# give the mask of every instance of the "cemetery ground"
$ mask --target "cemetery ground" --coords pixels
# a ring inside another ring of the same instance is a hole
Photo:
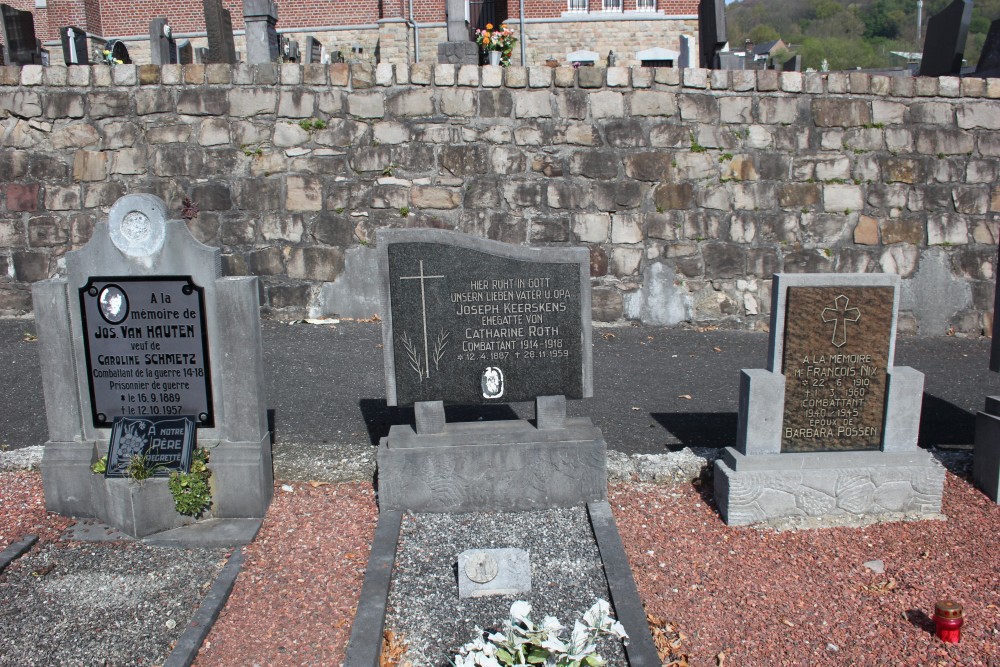
[[[948,467],[943,509],[945,519],[799,530],[726,527],[711,501],[711,481],[701,474],[704,462],[735,439],[739,369],[762,366],[767,337],[759,333],[615,327],[594,329],[595,398],[569,403],[569,414],[588,414],[603,431],[610,451],[610,501],[643,602],[671,659],[693,665],[1000,664],[1000,508],[972,486],[969,477],[975,412],[999,381],[987,371],[988,339],[900,337],[895,361],[926,373],[921,439]],[[273,412],[276,494],[259,535],[243,552],[245,559],[229,600],[198,655],[195,665],[339,665],[349,633],[377,518],[373,445],[392,425],[412,419],[412,411],[385,407],[380,328],[376,322],[320,325],[263,323],[269,404]],[[0,550],[32,533],[40,540],[0,575],[0,664],[162,664],[225,560],[228,552],[154,547],[134,542],[78,542],[62,537],[71,521],[45,512],[38,470],[17,469],[37,455],[46,434],[33,324],[30,320],[0,320],[0,406],[0,442],[4,447],[0,477]],[[942,596],[962,601],[967,616],[961,643],[948,645],[934,638],[930,613]],[[530,404],[481,414],[449,409],[449,419],[531,417]],[[417,664],[447,665],[443,654],[410,657]]]

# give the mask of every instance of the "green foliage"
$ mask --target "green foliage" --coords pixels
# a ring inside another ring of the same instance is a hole
[[[404,206],[399,209],[399,213],[401,217],[406,218],[410,213],[410,208],[406,206]]]
[[[324,129],[327,127],[327,122],[321,119],[304,119],[299,121],[299,126],[308,132]]]
[[[107,464],[107,456],[104,456],[90,466],[92,473],[99,474],[103,474],[106,472]]]
[[[702,153],[706,152],[707,148],[699,144],[693,132],[690,136],[691,142],[690,151],[694,153]]]
[[[259,157],[263,155],[263,150],[261,144],[243,144],[240,148],[244,154],[248,157]]]
[[[126,469],[126,476],[136,482],[141,482],[154,476],[159,466],[150,462],[146,455],[137,454],[132,456]]]
[[[174,499],[176,512],[187,516],[198,517],[210,508],[212,503],[210,483],[211,472],[208,468],[208,452],[204,449],[196,449],[193,454],[192,461],[189,474],[176,472],[171,474],[168,482],[168,486]]]
[[[773,26],[766,24],[758,24],[751,29],[749,33],[749,39],[755,44],[762,44],[767,42],[776,41],[782,37]]]

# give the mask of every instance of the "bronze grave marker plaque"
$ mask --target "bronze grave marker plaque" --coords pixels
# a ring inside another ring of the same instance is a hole
[[[782,372],[786,379],[784,414],[781,443],[781,452],[813,452],[881,449],[882,444],[894,291],[892,287],[788,287]]]

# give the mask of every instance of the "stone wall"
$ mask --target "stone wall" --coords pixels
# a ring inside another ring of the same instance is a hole
[[[30,310],[29,283],[61,272],[64,252],[82,245],[113,202],[125,192],[151,192],[163,198],[179,218],[185,196],[199,208],[189,223],[197,239],[223,248],[227,273],[262,275],[264,308],[275,317],[368,316],[376,311],[373,245],[378,227],[439,226],[515,243],[587,245],[591,250],[596,320],[759,328],[766,325],[773,271],[896,272],[904,278],[901,329],[931,335],[984,330],[992,304],[1000,198],[1000,80],[905,78],[840,73],[816,74],[625,68],[492,68],[385,64],[377,66],[165,66],[0,68],[0,311],[13,315]]]

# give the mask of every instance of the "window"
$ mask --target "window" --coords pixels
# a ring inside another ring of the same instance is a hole
[[[603,5],[602,6],[603,11],[608,12],[621,12],[623,8],[623,4],[622,0],[602,0]]]
[[[656,10],[656,0],[636,0],[636,11],[649,11],[651,12]]]
[[[588,12],[588,0],[568,0],[568,12]]]

